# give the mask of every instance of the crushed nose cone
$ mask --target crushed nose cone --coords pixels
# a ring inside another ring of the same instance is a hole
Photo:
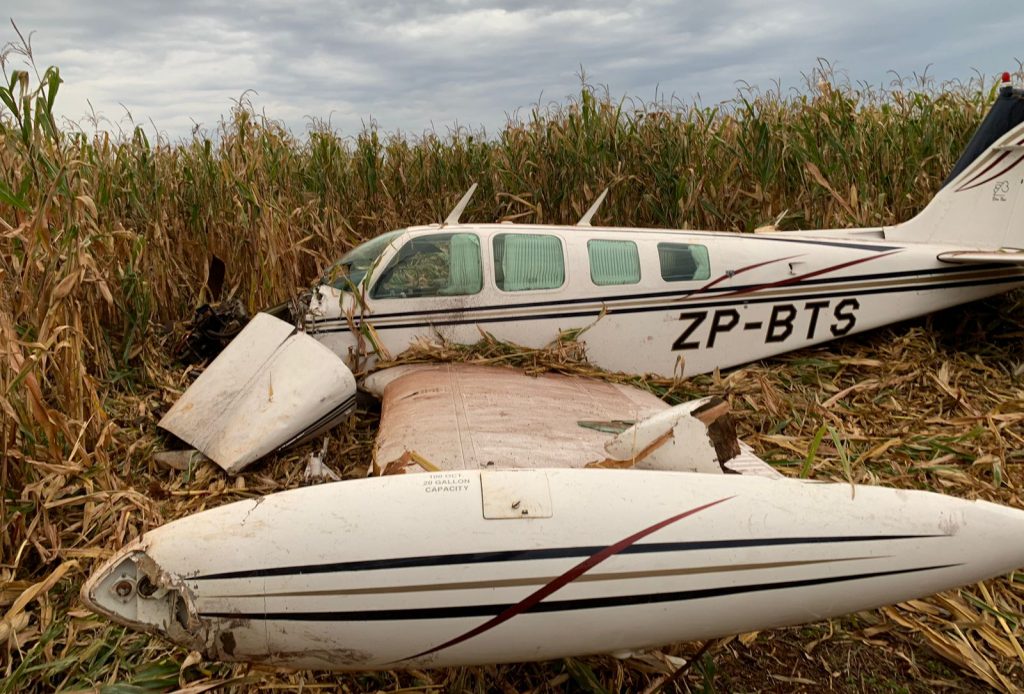
[[[207,652],[207,630],[196,613],[192,597],[181,578],[163,571],[137,544],[118,554],[96,571],[82,587],[81,599],[89,609],[127,627],[163,636],[173,642],[191,649]]]
[[[262,456],[315,435],[335,425],[355,404],[356,380],[341,359],[318,341],[277,318],[261,313],[256,316],[180,398],[158,425],[189,443],[232,475]]]

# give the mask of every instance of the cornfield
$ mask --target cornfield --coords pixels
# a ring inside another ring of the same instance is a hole
[[[149,528],[204,508],[300,485],[304,449],[274,457],[231,481],[208,465],[186,473],[158,466],[151,457],[167,443],[154,424],[196,374],[171,357],[184,323],[205,300],[209,260],[216,255],[227,266],[226,294],[253,311],[286,300],[310,283],[351,246],[386,230],[440,220],[473,181],[481,185],[463,220],[574,223],[606,185],[612,190],[596,221],[617,225],[750,231],[767,223],[783,229],[885,224],[911,217],[934,194],[995,96],[990,80],[938,85],[921,78],[877,89],[840,80],[824,64],[811,71],[801,93],[744,88],[720,106],[616,99],[584,83],[577,97],[536,106],[492,135],[468,130],[403,137],[368,128],[351,136],[317,123],[301,138],[241,100],[214,131],[171,142],[139,126],[115,134],[59,121],[54,115],[62,81],[57,67],[37,71],[27,44],[4,50],[0,105],[0,620],[0,691],[156,691],[254,687],[303,690],[637,691],[658,689],[911,690],[994,688],[1018,692],[1024,677],[1024,574],[1018,573],[923,600],[810,626],[677,646],[630,660],[594,657],[526,665],[350,675],[275,672],[213,663],[92,616],[77,601],[78,588],[95,564]],[[631,380],[669,399],[724,392],[738,411],[745,440],[789,474],[918,488],[1024,507],[1024,301],[1019,293],[761,364],[683,382]],[[486,341],[468,350],[444,345],[407,357],[499,362],[534,369],[593,374],[573,344],[532,352]],[[366,471],[376,415],[362,412],[331,434],[326,462],[351,478]],[[696,653],[692,667],[675,680],[675,665]]]

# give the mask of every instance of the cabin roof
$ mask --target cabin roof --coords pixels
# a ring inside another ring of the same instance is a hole
[[[743,232],[719,231],[700,231],[696,230],[638,227],[586,226],[547,224],[522,224],[507,222],[503,223],[463,223],[452,225],[431,224],[410,226],[405,230],[415,233],[432,233],[452,231],[493,231],[513,233],[520,231],[537,232],[566,232],[588,236],[595,234],[632,234],[643,233],[673,235],[681,233],[707,235],[739,234]]]
[[[857,235],[879,239],[884,237],[884,227],[872,227],[826,230],[774,231],[746,233],[748,232],[638,227],[588,226],[545,224],[521,224],[506,222],[502,223],[474,223],[414,225],[402,230],[415,235],[434,233],[467,232],[502,232],[507,233],[528,232],[559,232],[570,237],[577,236],[581,239],[589,239],[599,235],[630,236],[643,236],[675,238],[682,236],[712,238],[743,238],[776,239],[791,241],[822,239],[833,240],[839,235],[848,240]]]

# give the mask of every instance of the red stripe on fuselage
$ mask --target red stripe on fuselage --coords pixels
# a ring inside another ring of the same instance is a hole
[[[987,166],[959,186],[955,191],[959,192],[966,189],[966,187],[985,174],[1000,163],[1004,159],[1009,155],[1009,152],[1004,152],[998,156]]]
[[[745,272],[775,263],[799,257],[801,255],[794,255],[762,262],[746,266],[734,271],[727,272],[709,283],[692,292],[689,296],[697,295],[713,287],[721,282],[734,277]]]
[[[485,632],[527,611],[552,594],[570,583],[605,560],[621,552],[645,537],[665,527],[685,518],[724,502],[734,497],[730,496],[697,507],[671,517],[636,533],[596,553],[554,579],[518,603],[509,607],[488,621],[461,635],[439,645],[404,659],[409,660],[422,657],[456,645]]]
[[[873,260],[900,252],[900,249],[853,260],[842,263],[818,270],[771,283],[753,286],[746,289],[722,294],[722,297],[740,296],[756,292],[765,289],[784,286],[797,283],[806,279],[855,265]]]

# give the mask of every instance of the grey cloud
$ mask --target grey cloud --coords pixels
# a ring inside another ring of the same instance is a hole
[[[16,0],[8,11],[23,31],[34,31],[37,64],[59,64],[66,81],[60,101],[64,114],[75,119],[87,110],[86,99],[114,121],[122,117],[121,103],[140,121],[152,120],[171,137],[186,136],[195,120],[211,128],[244,90],[254,90],[253,103],[301,134],[308,116],[327,118],[348,134],[372,117],[385,129],[418,133],[434,125],[442,131],[455,122],[494,129],[504,123],[505,115],[543,99],[558,99],[578,91],[581,65],[591,82],[607,85],[615,96],[626,94],[648,100],[657,93],[712,103],[733,95],[738,80],[768,88],[778,79],[785,88],[803,86],[801,74],[813,68],[819,55],[834,61],[852,79],[877,84],[889,80],[888,69],[906,74],[926,68],[936,79],[967,78],[975,67],[989,74],[1011,66],[1020,51],[1014,31],[1024,17],[1020,3],[994,2],[983,11],[952,2],[826,3],[791,0],[769,3],[740,0],[705,2],[500,0],[400,2],[269,2],[124,2],[67,4],[45,0]]]

